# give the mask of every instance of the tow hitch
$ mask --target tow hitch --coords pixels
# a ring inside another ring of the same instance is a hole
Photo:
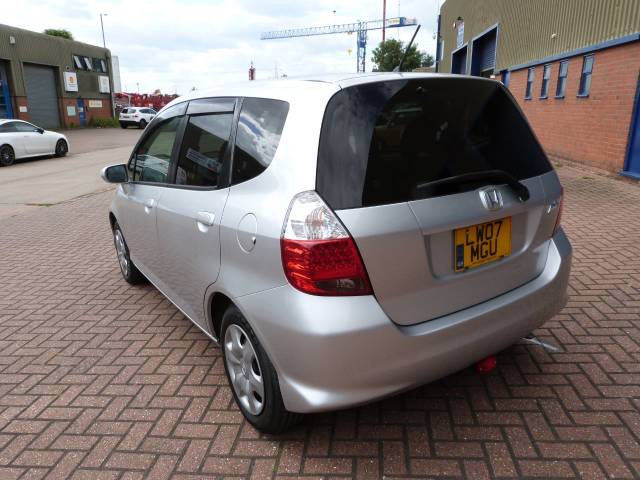
[[[553,353],[557,353],[562,352],[562,349],[558,347],[545,342],[533,335],[531,334],[522,338],[522,340],[528,343],[539,346],[549,352]]]
[[[487,375],[491,373],[495,369],[497,365],[497,357],[494,355],[492,355],[476,363],[476,369],[477,373],[483,375]]]

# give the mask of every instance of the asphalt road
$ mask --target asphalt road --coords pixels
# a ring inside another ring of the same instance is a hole
[[[133,129],[89,129],[63,132],[68,136],[72,152],[64,158],[45,157],[20,161],[11,166],[0,169],[0,218],[22,214],[26,210],[46,207],[89,194],[114,188],[100,180],[100,170],[107,165],[126,162],[135,143],[141,134],[141,130]]]

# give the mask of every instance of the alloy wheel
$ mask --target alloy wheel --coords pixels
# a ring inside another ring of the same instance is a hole
[[[233,388],[240,403],[252,415],[259,415],[263,410],[265,401],[264,394],[264,382],[258,358],[249,337],[241,327],[234,323],[228,326],[225,333],[224,345],[225,353],[225,360]]]
[[[15,155],[12,148],[8,146],[6,146],[1,148],[0,151],[0,165],[4,166],[8,166],[12,164],[13,163],[15,159]]]
[[[66,154],[68,148],[66,142],[63,140],[59,140],[56,145],[56,153],[58,156],[62,156]]]
[[[129,273],[129,260],[124,239],[120,230],[116,229],[114,232],[114,241],[116,249],[119,264],[123,275],[127,277]]]

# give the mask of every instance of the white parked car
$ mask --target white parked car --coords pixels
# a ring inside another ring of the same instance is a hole
[[[156,116],[157,112],[153,108],[137,107],[127,107],[120,112],[119,121],[121,128],[126,128],[131,125],[144,129],[149,122]]]
[[[53,131],[49,131],[25,121],[13,119],[0,119],[0,166],[9,166],[17,159],[49,155],[54,155],[58,157],[64,157],[69,151],[69,141],[65,135]]]

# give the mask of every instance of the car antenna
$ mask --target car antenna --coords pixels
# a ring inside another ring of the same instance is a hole
[[[393,70],[393,72],[397,72],[401,71],[402,67],[410,49],[419,30],[421,26],[422,25],[418,25],[409,43],[406,48],[402,58],[398,66],[396,66]]]

